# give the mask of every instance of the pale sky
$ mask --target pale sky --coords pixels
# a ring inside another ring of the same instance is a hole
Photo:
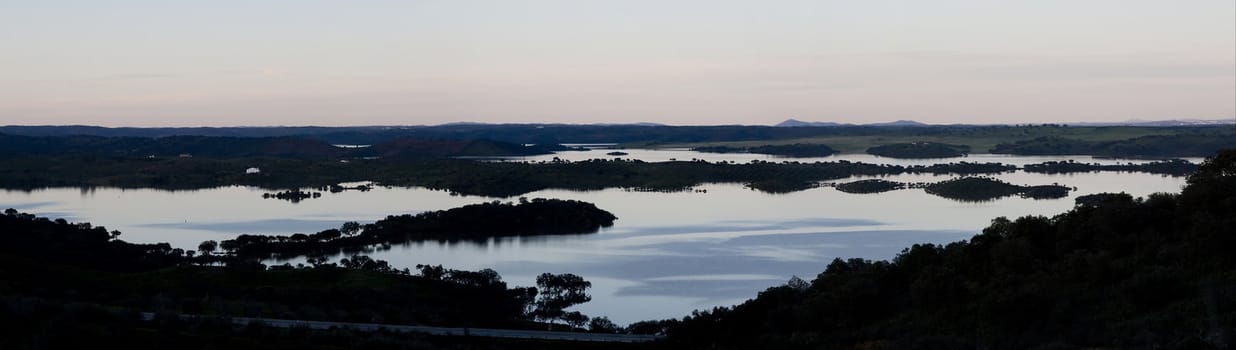
[[[1097,122],[1136,119],[1230,119],[1236,117],[1236,0],[989,0],[643,1],[536,0],[346,1],[0,0],[0,124],[80,124],[117,126],[356,125],[403,125],[475,122],[770,124],[786,119],[863,123],[910,119],[931,123]]]

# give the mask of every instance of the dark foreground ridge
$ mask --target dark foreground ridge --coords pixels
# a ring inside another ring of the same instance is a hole
[[[588,282],[573,274],[541,274],[535,287],[509,287],[494,270],[464,271],[426,265],[417,265],[418,273],[393,268],[386,262],[356,255],[331,263],[322,258],[308,259],[307,264],[266,266],[258,262],[235,259],[216,259],[215,244],[203,244],[198,251],[187,251],[162,244],[131,244],[118,239],[121,234],[100,226],[42,218],[8,209],[0,217],[0,267],[0,349],[78,349],[104,344],[110,347],[201,349],[234,348],[318,349],[365,348],[466,349],[633,349],[641,345],[607,343],[651,340],[646,336],[594,335],[567,336],[544,329],[583,331],[581,324],[587,324],[590,332],[615,334],[626,332],[604,317],[589,318],[577,312],[564,312],[562,308],[588,301]],[[566,320],[571,327],[537,321]]]
[[[275,319],[268,318],[231,317],[224,319],[240,326],[256,325],[280,328],[299,328],[319,330],[329,330],[339,328],[361,331],[378,332],[414,333],[437,336],[470,337],[517,339],[558,340],[562,341],[587,342],[641,343],[653,341],[661,337],[653,335],[631,334],[594,333],[554,331],[481,328],[443,327],[416,326],[366,323],[318,321]],[[199,315],[179,315],[178,318],[189,321],[195,321],[205,318]],[[155,320],[156,314],[147,312],[141,314],[142,319],[149,321]]]
[[[736,306],[697,312],[683,319],[646,323],[667,330],[666,348],[701,349],[975,349],[1068,349],[1101,348],[1226,349],[1233,345],[1231,336],[1236,333],[1236,272],[1236,233],[1236,150],[1228,150],[1206,161],[1188,180],[1188,186],[1179,194],[1158,193],[1142,199],[1123,194],[1089,196],[1070,211],[1053,217],[1029,216],[1014,220],[999,218],[971,240],[943,245],[921,244],[909,248],[890,261],[835,260],[811,282],[796,279],[760,293],[758,297]]]

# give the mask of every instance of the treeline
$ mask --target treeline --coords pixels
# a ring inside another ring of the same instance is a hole
[[[877,179],[868,179],[836,184],[834,186],[837,190],[848,193],[865,194],[880,193],[908,188],[910,187],[909,184],[899,182]]]
[[[472,276],[471,272],[447,272],[436,277],[425,277],[392,268],[383,262],[363,256],[346,257],[337,264],[316,258],[310,265],[267,267],[261,263],[236,259],[215,259],[210,253],[170,248],[167,244],[133,244],[116,239],[117,235],[88,224],[51,220],[9,210],[0,220],[0,234],[6,243],[0,249],[0,275],[6,283],[0,293],[5,296],[25,295],[66,302],[123,306],[148,311],[192,314],[364,322],[394,322],[410,324],[515,326],[524,325],[524,309],[531,303],[526,288],[507,289],[496,274],[488,273],[481,284],[474,278],[454,278],[450,276]]]
[[[877,179],[869,179],[837,184],[833,185],[837,190],[848,193],[880,193],[895,190],[911,188],[922,188],[929,194],[960,201],[989,201],[1018,194],[1024,198],[1045,199],[1061,198],[1066,196],[1074,189],[1056,184],[1027,186],[1012,184],[992,178],[980,177],[965,177],[938,182],[907,183]]]
[[[1055,161],[1026,165],[1022,168],[1027,172],[1053,174],[1086,172],[1107,171],[1140,172],[1178,176],[1183,176],[1193,173],[1197,168],[1196,164],[1183,160],[1176,159],[1137,164],[1130,163],[1124,164],[1115,164],[1081,163],[1073,161]]]
[[[765,145],[749,147],[713,146],[691,148],[692,151],[711,153],[750,153],[771,155],[789,157],[828,157],[839,152],[826,145],[820,144],[809,144],[797,143],[799,144],[781,145]]]
[[[339,229],[330,229],[312,234],[296,234],[288,236],[244,235],[220,242],[217,247],[224,252],[227,259],[260,260],[272,258],[287,259],[303,256],[323,256],[358,250],[369,246],[427,240],[461,241],[484,240],[497,237],[594,233],[604,227],[612,226],[616,217],[611,213],[582,201],[537,198],[530,201],[521,199],[519,203],[490,202],[437,211],[393,216],[368,224],[346,223]]]
[[[171,247],[168,243],[146,244],[133,244],[118,239],[121,233],[115,230],[109,231],[105,226],[94,226],[89,223],[71,223],[63,219],[50,219],[16,211],[10,208],[0,215],[0,238],[5,243],[0,245],[0,256],[38,257],[63,264],[77,266],[90,266],[108,271],[137,271],[157,269],[186,262],[188,258],[184,250]]]
[[[594,350],[645,349],[650,347],[639,344],[557,341],[526,339],[497,339],[474,337],[456,337],[382,331],[359,331],[345,328],[329,329],[281,328],[255,322],[240,327],[227,318],[204,318],[185,320],[166,314],[156,314],[154,320],[143,320],[139,313],[118,311],[114,308],[82,303],[68,303],[36,297],[16,297],[0,296],[0,347],[9,350],[32,349],[81,349],[105,347],[111,349],[176,349],[180,350],[251,349],[291,349],[302,350],[379,349],[456,350],[495,349],[518,350]]]
[[[869,154],[883,157],[908,159],[929,158],[947,158],[964,156],[970,152],[970,147],[965,145],[955,145],[931,142],[915,142],[911,143],[900,143],[884,145],[869,148],[865,151]]]
[[[263,193],[262,197],[268,199],[276,199],[289,201],[293,203],[297,203],[306,199],[319,198],[322,196],[322,192],[310,192],[298,190],[291,190],[287,191],[284,191],[272,193]]]
[[[330,191],[345,190],[338,183],[371,181],[386,186],[417,186],[469,195],[510,197],[545,189],[596,190],[614,188],[660,191],[680,191],[705,183],[740,183],[761,191],[777,193],[797,191],[816,187],[818,182],[849,177],[909,174],[936,174],[973,175],[996,174],[1018,170],[1016,166],[998,163],[961,162],[906,166],[843,161],[828,162],[756,161],[746,163],[694,161],[646,162],[637,160],[601,159],[575,162],[557,161],[536,163],[522,162],[488,162],[459,159],[404,157],[353,160],[347,163],[327,160],[279,158],[166,158],[160,159],[67,155],[0,157],[6,163],[0,170],[0,188],[27,189],[50,187],[97,187],[193,189],[238,185],[275,189],[325,188]],[[1119,171],[1138,171],[1176,175],[1191,166],[1181,160],[1120,167]],[[1063,167],[1050,163],[1026,167],[1032,171]],[[252,167],[259,167],[260,173],[250,174],[245,171]],[[364,191],[372,186],[356,187]]]
[[[367,323],[544,330],[546,325],[535,320],[589,320],[577,312],[563,312],[561,308],[587,301],[590,283],[572,274],[543,274],[536,287],[509,287],[494,270],[465,271],[420,264],[416,270],[400,269],[363,255],[347,256],[335,263],[320,257],[308,259],[306,263],[266,266],[253,260],[217,259],[213,246],[205,245],[198,251],[173,250],[166,244],[133,244],[118,240],[120,234],[100,226],[37,217],[9,209],[0,218],[0,294],[0,349],[75,348],[94,342],[114,346],[131,342],[145,347],[172,344],[177,348],[211,348],[224,345],[269,346],[281,344],[307,349],[349,347],[364,343],[383,348],[494,348],[639,348],[639,345],[581,344],[566,342],[453,338],[385,333],[360,333],[347,330],[280,330],[257,325],[234,327],[227,317],[249,317]],[[623,330],[603,317],[592,318],[591,329],[600,332],[617,332]],[[155,313],[155,320],[143,320],[139,312]],[[182,320],[178,315],[196,315],[200,318]],[[312,345],[299,339],[318,339]]]
[[[354,160],[348,163],[326,160],[275,158],[240,158],[210,159],[201,157],[156,159],[122,157],[68,156],[19,156],[2,158],[6,166],[0,168],[0,188],[27,189],[50,187],[97,187],[193,189],[240,185],[277,189],[319,188],[347,182],[371,181],[388,186],[417,186],[469,195],[509,197],[550,188],[589,190],[616,188],[667,191],[682,190],[705,183],[742,183],[759,190],[771,192],[790,192],[815,187],[817,182],[855,176],[919,173],[972,175],[997,173],[1014,170],[1013,166],[995,163],[956,163],[915,166],[882,165],[843,161],[833,162],[778,162],[755,161],[743,164],[699,161],[647,162],[636,160],[595,160],[575,162],[558,161],[541,163],[487,162],[458,159],[407,157]],[[260,173],[252,174],[245,172],[249,167],[260,167]]]
[[[923,187],[927,193],[950,199],[961,201],[988,201],[1009,196],[1018,195],[1025,198],[1044,199],[1062,198],[1068,195],[1072,188],[1056,184],[1050,185],[1035,185],[1031,186],[1011,184],[997,179],[984,177],[966,177],[929,184]]]
[[[1024,155],[1091,155],[1117,157],[1197,157],[1212,156],[1216,150],[1236,147],[1236,134],[1230,132],[1218,134],[1210,134],[1152,135],[1123,140],[1097,142],[1058,137],[1042,137],[997,145],[990,153]]]
[[[1236,149],[1207,160],[1188,180],[1188,186],[1179,194],[1158,194],[1136,199],[1126,195],[1105,195],[1054,217],[1028,216],[1013,220],[1000,218],[968,241],[943,245],[923,244],[910,247],[890,261],[835,260],[811,282],[798,280],[761,292],[758,297],[737,306],[696,312],[684,319],[649,323],[663,328],[669,336],[664,348],[749,349],[753,348],[808,349],[827,348],[868,349],[1051,348],[1058,349],[1119,348],[1229,349],[1236,318],[1236,256],[1229,251],[1236,243],[1236,171]]]

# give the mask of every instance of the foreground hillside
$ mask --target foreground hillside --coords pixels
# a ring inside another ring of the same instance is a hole
[[[1125,195],[1106,196],[1104,201],[1079,206],[1055,217],[998,218],[972,240],[940,246],[928,244],[911,246],[891,261],[835,260],[810,283],[799,280],[764,291],[756,298],[735,307],[699,312],[680,321],[667,321],[670,348],[749,349],[760,348],[795,349],[839,348],[844,349],[1162,348],[1221,349],[1231,346],[1230,336],[1236,328],[1236,243],[1236,150],[1228,150],[1202,164],[1181,194],[1159,194],[1135,199]]]
[[[9,209],[0,216],[0,349],[80,349],[102,344],[109,348],[200,349],[230,349],[239,348],[290,349],[412,348],[417,349],[581,349],[640,348],[631,344],[583,343],[556,340],[490,339],[344,330],[283,329],[255,324],[234,327],[228,317],[254,317],[290,320],[481,328],[545,330],[550,322],[578,312],[565,312],[561,309],[589,300],[586,296],[564,299],[550,289],[581,293],[591,285],[581,279],[576,284],[539,282],[537,287],[509,287],[495,270],[465,271],[418,264],[416,273],[361,254],[343,258],[336,264],[323,257],[308,258],[304,263],[266,266],[256,260],[234,254],[228,243],[204,242],[196,252],[175,248],[165,243],[136,245],[119,239],[122,233],[101,226],[43,218]],[[496,224],[528,234],[567,233],[580,227],[578,220],[600,217],[612,222],[613,216],[587,203],[538,199],[517,205],[491,203],[411,216],[394,216],[363,228],[387,236],[425,231],[445,240],[445,232],[474,234]],[[255,242],[310,241],[310,236],[244,236]],[[345,233],[332,229],[313,235],[365,239],[371,233],[357,234],[357,228]],[[544,279],[570,281],[574,275],[546,274]],[[140,312],[154,313],[153,320],[142,319]],[[345,246],[351,251],[365,250],[366,246]],[[480,217],[497,218],[489,222],[476,222]],[[576,222],[557,222],[571,216]]]

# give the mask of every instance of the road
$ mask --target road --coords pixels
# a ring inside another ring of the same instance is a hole
[[[242,326],[257,322],[267,326],[283,328],[295,328],[300,327],[315,329],[345,328],[362,331],[377,331],[382,330],[406,333],[418,333],[441,336],[468,336],[498,338],[533,339],[547,340],[636,343],[654,341],[660,337],[648,335],[612,334],[522,330],[478,328],[453,328],[361,323],[317,321],[240,317],[230,317],[233,323]],[[214,316],[180,315],[181,319],[189,320],[207,318]],[[155,314],[146,312],[141,314],[144,320],[154,320]]]

